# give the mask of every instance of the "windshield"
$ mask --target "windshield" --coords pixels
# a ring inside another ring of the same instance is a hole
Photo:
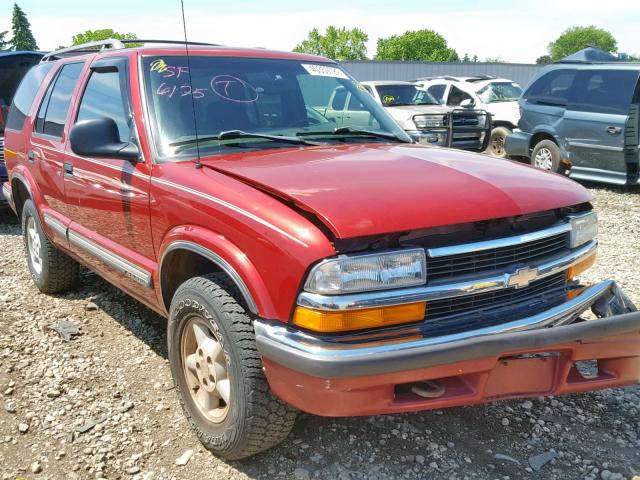
[[[483,103],[508,102],[513,101],[517,101],[523,92],[522,88],[516,82],[492,82],[487,85],[478,91],[477,94]]]
[[[157,153],[161,160],[171,161],[195,157],[197,150],[204,156],[241,149],[290,148],[296,139],[300,138],[300,144],[315,142],[378,141],[411,141],[407,136],[359,83],[334,64],[311,63],[294,60],[192,56],[188,59],[184,56],[143,57],[144,80]],[[280,141],[277,136],[287,137]],[[365,130],[372,133],[367,136]]]
[[[403,85],[379,85],[375,87],[384,106],[388,107],[395,106],[420,105],[439,105],[439,102],[429,93],[426,90],[413,85]]]

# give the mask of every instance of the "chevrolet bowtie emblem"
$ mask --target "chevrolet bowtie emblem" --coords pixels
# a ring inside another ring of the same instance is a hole
[[[525,267],[519,269],[514,273],[508,276],[507,283],[508,287],[509,286],[515,287],[516,289],[525,287],[529,285],[531,281],[535,280],[538,275],[538,268],[533,268]]]

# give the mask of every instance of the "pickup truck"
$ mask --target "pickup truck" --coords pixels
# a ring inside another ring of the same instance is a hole
[[[366,81],[361,84],[374,98],[399,124],[417,143],[441,146],[479,152],[486,149],[491,131],[492,117],[486,111],[474,109],[471,102],[466,102],[456,107],[441,105],[426,89],[409,82],[397,81]]]
[[[613,280],[584,285],[578,278],[597,258],[597,220],[588,190],[568,179],[530,167],[470,153],[416,145],[375,100],[335,62],[321,57],[256,49],[146,42],[136,48],[124,48],[123,42],[108,40],[48,53],[24,78],[14,99],[5,132],[9,179],[1,189],[22,222],[27,265],[36,286],[44,293],[61,293],[77,286],[80,264],[89,268],[167,319],[168,359],[184,414],[205,446],[226,459],[239,459],[281,443],[291,430],[298,410],[331,417],[409,412],[524,397],[563,394],[635,384],[640,376],[640,314]],[[357,99],[364,114],[337,125],[312,107],[325,104],[339,86]],[[588,375],[580,367],[586,360],[598,367]]]

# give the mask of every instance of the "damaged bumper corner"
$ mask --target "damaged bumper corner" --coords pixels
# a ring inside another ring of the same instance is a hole
[[[536,315],[487,328],[434,338],[413,335],[392,340],[349,342],[328,340],[274,323],[260,320],[255,321],[256,340],[271,388],[284,400],[305,411],[328,416],[361,415],[420,410],[478,403],[497,399],[570,393],[633,384],[640,378],[640,313],[615,282],[607,281],[587,288],[567,302]],[[424,398],[412,393],[412,383],[434,380],[444,387],[444,393],[436,398]],[[575,363],[587,360],[597,362],[597,373],[586,377],[581,374]],[[598,318],[593,320],[576,321],[589,307]]]

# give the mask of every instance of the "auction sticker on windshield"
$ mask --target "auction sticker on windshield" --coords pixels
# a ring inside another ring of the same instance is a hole
[[[349,78],[344,71],[339,68],[330,66],[313,64],[302,64],[302,66],[309,74],[317,76],[322,76],[340,78],[347,79]]]

